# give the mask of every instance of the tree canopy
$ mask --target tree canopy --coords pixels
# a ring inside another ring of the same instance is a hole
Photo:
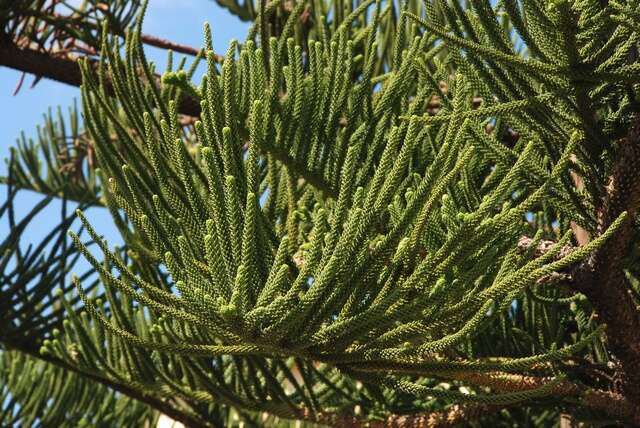
[[[22,137],[13,148],[1,181],[7,196],[1,201],[0,216],[11,227],[0,243],[0,419],[2,426],[154,426],[165,416],[190,427],[321,425],[348,427],[491,426],[640,426],[640,103],[640,4],[634,1],[580,0],[353,0],[215,0],[231,14],[253,23],[244,41],[231,41],[225,54],[214,52],[210,27],[204,23],[202,48],[184,46],[142,33],[146,4],[138,1],[0,0],[0,65],[81,87],[81,103],[67,115],[48,113],[35,141]],[[39,212],[57,199],[63,210],[39,245],[25,246],[22,238]],[[15,215],[15,193],[26,190],[40,193],[43,199],[23,218]],[[105,236],[87,208],[109,210],[120,237]],[[144,56],[147,45],[168,49],[167,68],[162,72]],[[200,64],[207,69],[201,80],[193,79]],[[90,269],[78,272],[79,260],[87,261]]]

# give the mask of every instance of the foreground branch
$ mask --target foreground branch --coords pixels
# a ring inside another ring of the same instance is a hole
[[[391,415],[381,420],[367,420],[354,416],[350,416],[331,414],[323,414],[313,415],[308,412],[301,412],[300,419],[328,425],[335,428],[359,428],[363,427],[372,428],[401,428],[405,427],[428,428],[440,428],[462,426],[466,426],[471,422],[499,411],[504,407],[500,406],[492,406],[481,404],[470,404],[468,405],[454,405],[450,409],[440,412],[428,412],[416,414],[404,415]]]

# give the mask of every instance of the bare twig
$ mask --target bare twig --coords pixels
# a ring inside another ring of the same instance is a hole
[[[145,44],[156,47],[164,49],[170,49],[176,52],[190,55],[195,56],[200,52],[200,49],[193,48],[193,47],[177,43],[150,35],[142,34],[140,40]],[[216,60],[218,61],[222,59],[222,57],[216,54]]]

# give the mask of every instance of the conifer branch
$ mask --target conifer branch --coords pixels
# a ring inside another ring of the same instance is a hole
[[[585,407],[604,412],[611,417],[622,419],[631,424],[636,425],[640,423],[640,410],[632,401],[619,394],[590,388],[586,388],[577,384],[564,380],[554,385],[552,394],[560,399],[575,396],[582,400]],[[487,386],[498,392],[509,392],[527,390],[538,388],[550,381],[544,378],[503,373],[460,373],[456,374],[452,373],[452,378],[464,380],[476,385]]]
[[[501,410],[502,406],[495,406],[479,404],[468,404],[466,405],[454,405],[448,410],[440,412],[436,411],[432,412],[403,415],[391,415],[381,419],[371,420],[364,420],[360,418],[352,416],[344,416],[333,414],[320,414],[314,419],[308,419],[303,416],[301,419],[311,420],[337,428],[392,428],[409,427],[432,428],[444,428],[464,426]]]
[[[77,25],[81,27],[89,29],[92,31],[100,32],[99,26],[91,22],[82,22],[82,16],[67,16],[59,14],[55,12],[47,13],[40,10],[25,10],[20,13],[22,20],[25,17],[31,17],[42,20],[55,27],[62,27],[66,25],[72,26]],[[187,45],[178,43],[148,34],[141,34],[140,39],[144,44],[176,52],[194,56],[198,55],[200,50]],[[114,29],[113,25],[119,23],[110,22],[111,26],[109,28],[111,33],[124,37],[125,33],[124,29],[120,26]],[[221,59],[220,55],[215,57],[217,60]]]
[[[336,198],[338,194],[336,190],[320,175],[308,170],[306,166],[297,161],[284,151],[267,145],[260,147],[273,156],[273,158],[277,160],[290,169],[293,174],[302,178],[312,186],[319,190],[327,197]]]
[[[3,318],[11,339],[27,332],[49,357],[166,405],[206,426],[217,409],[235,409],[250,421],[257,415],[349,427],[410,425],[448,426],[484,417],[516,425],[532,423],[528,412],[511,411],[512,404],[550,406],[538,425],[551,425],[566,410],[636,424],[640,379],[638,295],[640,268],[633,245],[640,202],[640,125],[637,116],[637,33],[629,23],[638,12],[626,3],[599,12],[591,0],[554,2],[505,0],[494,6],[489,0],[407,2],[400,11],[371,1],[316,3],[281,4],[277,1],[263,4],[246,42],[232,42],[221,65],[213,53],[210,28],[205,28],[205,52],[208,69],[199,86],[192,80],[196,65],[167,74],[159,81],[143,52],[142,16],[123,41],[103,35],[105,57],[97,64],[93,50],[84,61],[59,52],[18,65],[36,72],[50,58],[63,61],[74,76],[57,76],[81,84],[83,113],[101,185],[100,192],[128,249],[110,248],[91,218],[78,214],[91,242],[72,232],[69,251],[62,225],[55,232],[63,246],[60,262],[24,256],[13,241],[31,217],[17,224],[10,209],[9,257],[18,259],[19,270],[1,278],[8,315]],[[52,193],[66,180],[59,173],[41,180],[38,151],[19,147],[22,164],[10,171]],[[81,255],[91,264],[90,276],[66,282],[67,258]],[[57,310],[51,319],[37,304],[55,280],[63,292],[44,299]],[[93,175],[79,176],[71,189],[80,196],[95,183]],[[185,126],[178,115],[189,99],[198,119]],[[252,15],[254,2],[223,1]],[[570,243],[578,224],[592,239]],[[11,48],[26,56],[36,49],[16,42]],[[636,126],[622,143],[614,142],[633,122]],[[53,263],[52,278],[34,280]],[[516,31],[529,49],[525,52],[514,41]],[[572,295],[548,283],[569,284]]]
[[[631,287],[624,273],[624,262],[633,238],[633,225],[640,206],[640,180],[637,172],[640,167],[640,119],[637,119],[626,137],[619,142],[613,172],[605,191],[604,199],[598,209],[598,234],[607,229],[615,217],[625,211],[630,214],[618,231],[607,243],[582,263],[566,271],[567,275],[564,279],[570,283],[574,290],[584,294],[594,306],[602,321],[609,326],[607,335],[612,347],[613,352],[619,360],[624,388],[628,394],[640,403],[640,339],[637,334],[640,329],[640,316],[639,303],[630,292]],[[539,241],[534,251],[535,255],[542,256],[552,247],[554,241]],[[529,237],[522,237],[518,243],[522,249],[528,249],[534,243]],[[576,248],[570,245],[565,245],[560,253],[570,253]]]

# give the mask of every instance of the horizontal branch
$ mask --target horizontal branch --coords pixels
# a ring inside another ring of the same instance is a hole
[[[585,388],[569,381],[565,380],[557,383],[552,390],[552,395],[558,397],[579,397],[581,406],[594,410],[602,412],[611,417],[625,421],[635,426],[640,425],[640,409],[629,399],[620,394],[589,388]],[[499,372],[487,373],[471,373],[461,372],[453,374],[452,378],[469,382],[473,384],[489,387],[498,392],[528,391],[541,387],[551,379],[540,377]]]
[[[76,58],[65,56],[57,56],[53,54],[40,51],[36,49],[20,47],[11,42],[0,43],[0,66],[5,66],[17,70],[53,80],[59,82],[78,87],[82,84],[82,78],[80,69]],[[178,109],[179,113],[190,116],[200,116],[200,108],[199,101],[189,97],[185,94],[181,97]],[[112,94],[114,93],[110,80],[107,78],[105,82],[107,91]],[[97,64],[96,60],[91,60],[91,64],[95,67]],[[156,76],[159,84],[160,77]]]
[[[21,11],[20,14],[23,18],[31,17],[43,21],[56,27],[60,24],[70,25],[72,29],[90,28],[98,34],[101,34],[102,26],[94,22],[85,22],[83,15],[64,15],[49,11],[44,11],[35,9]],[[145,44],[164,49],[169,49],[179,53],[195,56],[199,54],[200,50],[187,45],[177,43],[158,37],[146,34],[140,34],[140,40]],[[124,28],[112,25],[115,23],[110,22],[107,28],[107,31],[118,36],[124,37],[126,32]],[[56,38],[55,40],[63,44],[67,40],[76,41],[75,37],[68,36],[68,32],[64,40]],[[99,41],[98,45],[94,44],[90,47],[95,50],[99,49]],[[215,55],[216,61],[220,61],[224,58],[219,55]]]
[[[142,34],[139,39],[145,44],[156,47],[194,56],[198,55],[201,50],[186,45],[180,44],[164,39],[150,35]],[[216,61],[220,61],[224,58],[219,55],[215,55]]]

